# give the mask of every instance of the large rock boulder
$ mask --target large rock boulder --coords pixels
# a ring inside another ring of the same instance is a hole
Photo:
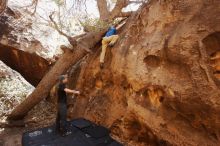
[[[3,45],[0,44],[0,60],[7,64],[7,66],[9,66],[20,73],[25,79],[33,85],[37,85],[48,70],[50,65],[51,65],[49,61],[45,59],[34,53],[30,53],[18,49]]]
[[[57,5],[54,1],[38,1],[37,5],[31,0],[19,1],[21,0],[8,0],[8,6],[0,16],[0,26],[1,30],[0,35],[0,59],[9,66],[14,69],[21,73],[30,83],[36,86],[48,70],[50,65],[51,65],[60,57],[58,57],[62,52],[59,46],[64,44],[69,45],[67,38],[59,34],[53,27],[49,19],[49,15],[55,10],[59,9]],[[78,25],[77,21],[73,21],[74,17],[67,17],[64,23],[70,24],[69,23],[70,20],[72,28],[68,28],[73,31],[65,32],[71,36],[82,32],[82,27]],[[5,0],[1,2],[0,9],[3,8],[3,4],[7,4]],[[30,62],[30,57],[33,57]],[[47,8],[49,4],[50,8]],[[56,14],[54,17],[56,18]]]
[[[32,85],[37,85],[41,79],[48,70],[51,63],[51,61],[44,55],[43,55],[46,49],[41,45],[40,41],[39,41],[33,37],[30,33],[28,34],[27,32],[30,27],[32,22],[31,19],[24,19],[22,15],[19,11],[12,10],[12,9],[8,7],[2,16],[0,16],[0,26],[2,31],[0,33],[0,60],[1,60],[9,66],[14,69],[21,73]]]
[[[184,145],[220,145],[220,104],[219,75],[220,23],[220,4],[218,0],[206,1],[201,0],[163,1],[152,0],[149,5],[143,6],[127,23],[120,34],[120,38],[118,42],[112,49],[108,49],[105,66],[103,70],[99,69],[99,52],[87,60],[88,65],[84,65],[78,70],[80,73],[77,83],[77,87],[83,91],[83,98],[79,98],[69,105],[70,116],[73,118],[83,116],[89,119],[112,128],[113,133],[123,140],[131,145],[157,145],[161,144]]]
[[[7,66],[1,61],[0,62],[0,120],[3,120],[6,115],[17,105],[21,103],[26,97],[29,94],[34,90],[34,87],[27,82],[19,73],[13,70]]]

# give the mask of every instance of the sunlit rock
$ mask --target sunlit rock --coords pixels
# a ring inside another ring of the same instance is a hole
[[[7,115],[13,108],[24,100],[34,89],[34,87],[29,83],[17,72],[13,70],[7,66],[1,61],[0,62],[0,119],[1,119]]]

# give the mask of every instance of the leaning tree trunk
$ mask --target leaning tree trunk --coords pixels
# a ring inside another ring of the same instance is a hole
[[[88,53],[88,49],[94,47],[95,44],[99,41],[100,41],[102,36],[106,30],[107,29],[103,29],[98,32],[91,32],[89,33],[78,41],[76,46],[75,46],[76,50],[75,52],[67,51],[58,61],[55,65],[46,75],[38,85],[31,95],[15,108],[8,117],[8,119],[14,119],[14,120],[23,118],[30,109],[32,108],[48,95],[49,92],[52,87],[56,82],[59,75],[63,73],[71,66],[76,63]],[[109,15],[108,19],[101,21],[105,21],[112,22],[116,17],[120,17],[122,8],[127,6],[129,1],[127,0],[118,0],[114,8],[109,14]],[[55,26],[59,33],[60,33],[68,38],[71,44],[75,44],[75,39],[73,39],[74,41],[70,40],[68,36],[67,36],[61,32],[59,30],[52,18],[52,16],[50,16],[51,21],[55,24]],[[107,11],[106,8],[107,3],[103,3],[105,8],[101,9],[99,8],[100,13],[106,13],[102,11]],[[102,1],[98,1],[99,5],[100,3]],[[131,15],[126,16],[127,17]]]
[[[7,6],[7,0],[1,0],[0,3],[0,15],[3,13]]]
[[[62,57],[58,60],[54,66],[45,76],[38,85],[31,95],[27,98],[19,105],[14,109],[8,117],[8,119],[13,120],[15,120],[23,118],[31,108],[32,108],[48,95],[50,90],[57,81],[57,77],[65,72],[70,67],[74,64],[76,63],[87,54],[88,54],[88,50],[87,52],[86,49],[94,47],[95,44],[100,41],[104,31],[100,31],[99,33],[90,33],[85,36],[77,42],[76,48],[75,51],[66,51]]]

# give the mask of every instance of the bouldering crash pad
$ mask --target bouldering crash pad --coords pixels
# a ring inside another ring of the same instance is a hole
[[[32,131],[25,132],[23,135],[22,140],[22,145],[25,146],[123,146],[123,145],[112,139],[109,135],[109,130],[104,127],[100,126],[97,125],[87,120],[83,119],[75,119],[77,120],[69,121],[68,124],[68,135],[64,136],[62,136],[56,131],[55,126],[55,125],[48,127],[43,128]]]

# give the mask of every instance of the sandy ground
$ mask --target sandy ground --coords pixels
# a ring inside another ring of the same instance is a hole
[[[21,143],[22,134],[25,130],[25,128],[7,128],[0,132],[0,146],[19,146],[23,145]]]

